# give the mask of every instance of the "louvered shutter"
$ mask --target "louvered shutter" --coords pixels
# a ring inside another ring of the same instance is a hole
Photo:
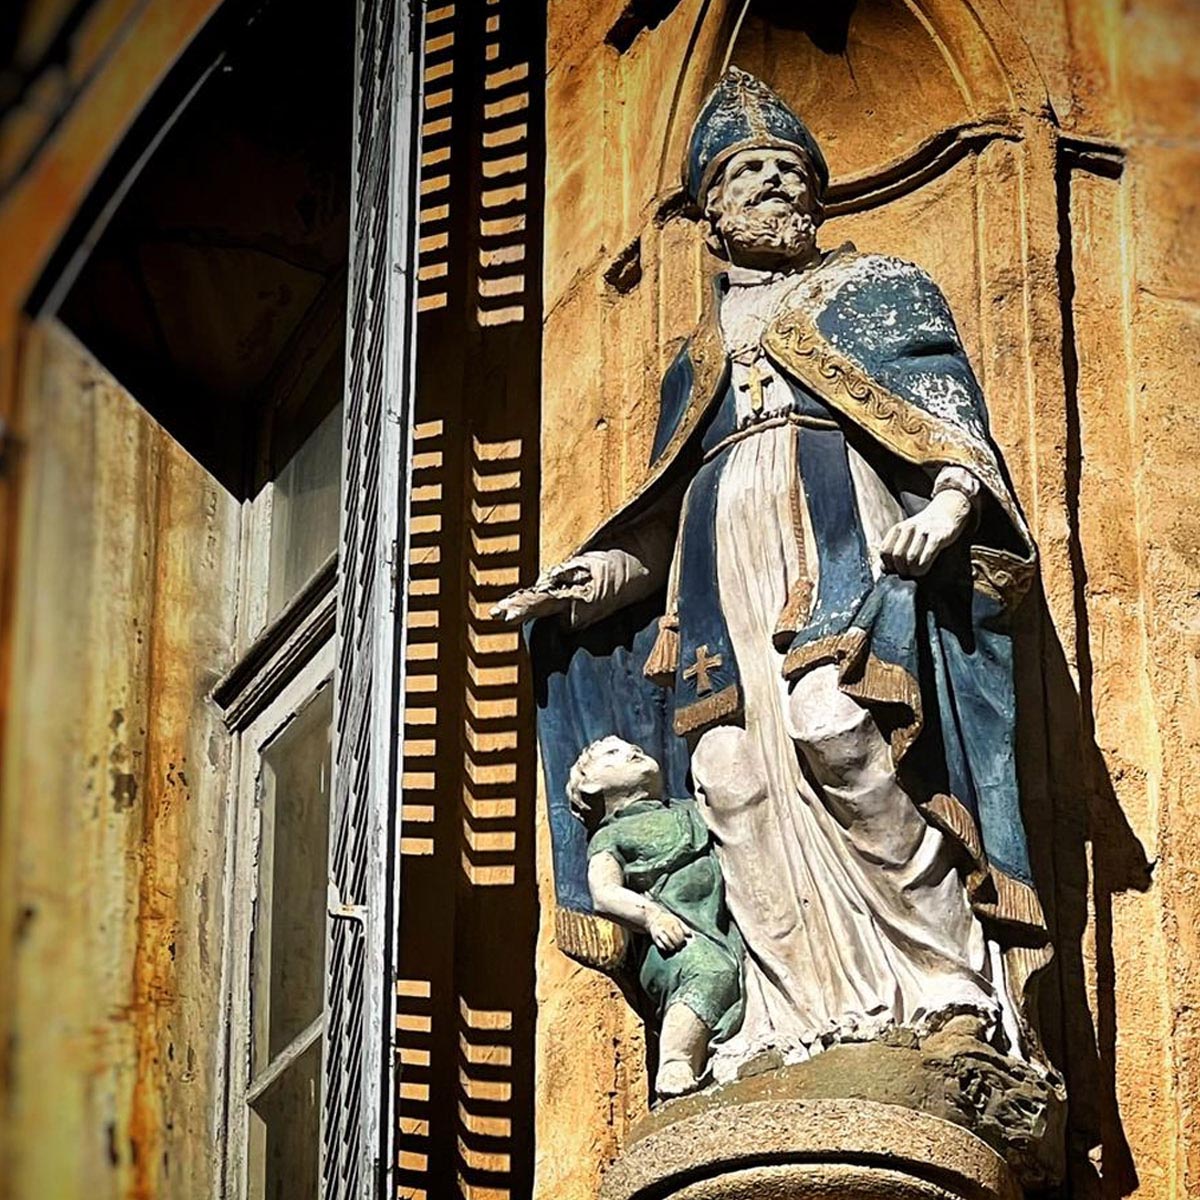
[[[391,964],[398,857],[393,850],[396,834],[400,660],[403,603],[396,565],[404,556],[403,512],[408,452],[412,332],[412,198],[415,152],[415,76],[408,3],[398,0],[358,0],[355,101],[338,613],[333,811],[331,819],[329,934],[327,948],[327,1029],[323,1084],[323,1195],[328,1200],[381,1196],[389,1189],[392,1134],[392,1037],[394,1010]]]
[[[430,0],[424,12],[418,268],[418,347],[410,501],[402,823],[400,849],[404,878],[396,960],[397,1024],[396,1200],[526,1200],[533,1192],[535,961],[538,916],[534,842],[537,763],[532,685],[518,630],[489,618],[494,601],[538,572],[542,275],[544,6],[519,0]]]

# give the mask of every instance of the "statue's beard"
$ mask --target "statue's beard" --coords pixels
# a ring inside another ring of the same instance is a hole
[[[782,211],[779,205],[756,204],[743,207],[736,214],[721,215],[717,220],[717,230],[730,262],[757,265],[767,262],[789,265],[805,262],[812,257],[816,243],[817,222],[811,212],[791,207]]]

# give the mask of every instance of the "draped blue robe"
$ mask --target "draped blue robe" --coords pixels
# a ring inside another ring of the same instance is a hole
[[[775,645],[786,651],[784,671],[791,679],[821,663],[837,663],[841,688],[872,709],[921,812],[960,846],[972,906],[1003,942],[1041,948],[1045,924],[1033,885],[1017,787],[1011,615],[1036,571],[1036,552],[989,431],[985,404],[942,292],[922,270],[901,260],[844,249],[827,256],[769,324],[762,347],[792,388],[800,438],[798,453],[820,565],[818,593],[805,613],[782,614]],[[558,922],[560,946],[584,960],[611,966],[597,952],[586,880],[586,832],[565,801],[569,767],[587,743],[613,732],[639,744],[662,763],[669,794],[687,794],[687,741],[713,725],[741,721],[738,668],[720,610],[712,517],[725,445],[738,434],[728,360],[716,320],[725,279],[719,275],[704,318],[665,372],[649,475],[633,497],[583,544],[581,551],[617,545],[640,521],[671,519],[681,537],[678,594],[666,616],[679,648],[673,681],[646,678],[667,600],[661,595],[627,608],[583,631],[572,631],[556,618],[535,622],[530,631],[558,904],[572,919]],[[868,460],[910,513],[927,503],[930,478],[945,464],[967,468],[980,482],[983,496],[977,526],[946,551],[924,580],[871,575],[861,531],[854,528],[852,483],[843,468],[847,441]],[[704,681],[687,669],[702,646],[715,664]]]

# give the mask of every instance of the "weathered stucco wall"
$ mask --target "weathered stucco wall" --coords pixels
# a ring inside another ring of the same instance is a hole
[[[209,1194],[218,1162],[226,787],[232,744],[206,694],[230,660],[234,637],[238,507],[58,325],[30,328],[23,342],[18,580],[13,623],[13,687],[4,760],[4,920],[13,937],[3,972],[6,1051],[1,1172],[11,1197],[190,1197]]]
[[[197,1195],[210,1186],[220,1091],[216,1074],[221,932],[222,783],[226,753],[193,703],[211,681],[196,677],[195,663],[224,664],[232,643],[230,502],[58,329],[32,328],[21,314],[31,287],[122,135],[173,62],[217,5],[217,0],[98,0],[90,6],[43,3],[21,29],[16,55],[43,68],[3,119],[0,206],[0,412],[5,434],[0,490],[0,1078],[0,1193],[14,1197]],[[213,756],[200,788],[193,767]],[[56,39],[69,15],[74,33],[60,45]]]
[[[4,269],[0,273],[0,415],[11,437],[21,436],[16,419],[20,333],[28,296],[95,181],[137,115],[167,71],[218,6],[221,0],[99,0],[70,7],[74,33],[63,46],[56,45],[69,13],[61,0],[28,6],[37,10],[26,23],[14,52],[44,67],[31,76],[29,89],[5,112],[0,128],[5,153],[0,156],[0,229],[4,250]],[[11,581],[15,568],[16,510],[20,487],[17,471],[0,471],[0,727],[6,718],[11,640],[9,636]]]
[[[826,144],[835,182],[835,210],[822,239],[903,255],[928,267],[948,293],[989,398],[995,429],[1043,552],[1043,593],[1027,602],[1021,626],[1022,779],[1039,885],[1057,928],[1058,962],[1041,996],[1046,1040],[1072,1085],[1071,1181],[1074,1195],[1180,1197],[1200,1193],[1200,985],[1197,810],[1190,786],[1200,762],[1197,674],[1200,527],[1194,493],[1200,455],[1190,396],[1200,342],[1197,186],[1200,181],[1200,20],[1188,0],[1017,0],[1007,4],[863,0],[842,32],[830,17],[822,51],[802,34],[765,43],[752,15],[732,56],[786,92]],[[725,55],[736,4],[687,0],[657,6],[556,0],[550,5],[543,446],[543,563],[555,562],[638,482],[653,429],[659,371],[695,319],[711,262],[675,204],[682,137]],[[539,956],[538,1196],[584,1200],[646,1102],[642,1033],[614,987],[563,957],[553,945],[548,842],[541,831],[544,920]]]

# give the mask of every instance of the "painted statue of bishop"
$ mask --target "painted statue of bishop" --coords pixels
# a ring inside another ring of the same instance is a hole
[[[729,909],[745,946],[741,1029],[715,1046],[710,1070],[721,1081],[764,1051],[796,1063],[838,1042],[872,1040],[899,1026],[925,1032],[966,1020],[980,1040],[1017,1059],[1034,1052],[1023,1011],[1025,983],[1049,955],[1018,802],[1010,616],[1035,572],[1035,549],[990,433],[985,403],[942,292],[922,269],[893,257],[817,247],[829,169],[809,129],[764,82],[732,68],[705,102],[691,136],[685,181],[714,253],[729,265],[713,279],[708,310],[665,374],[651,464],[639,491],[567,560],[498,605],[498,616],[529,621],[560,907],[589,921],[586,836],[566,801],[568,773],[584,746],[613,734],[640,745],[664,767],[668,795],[694,795],[721,868]]]

